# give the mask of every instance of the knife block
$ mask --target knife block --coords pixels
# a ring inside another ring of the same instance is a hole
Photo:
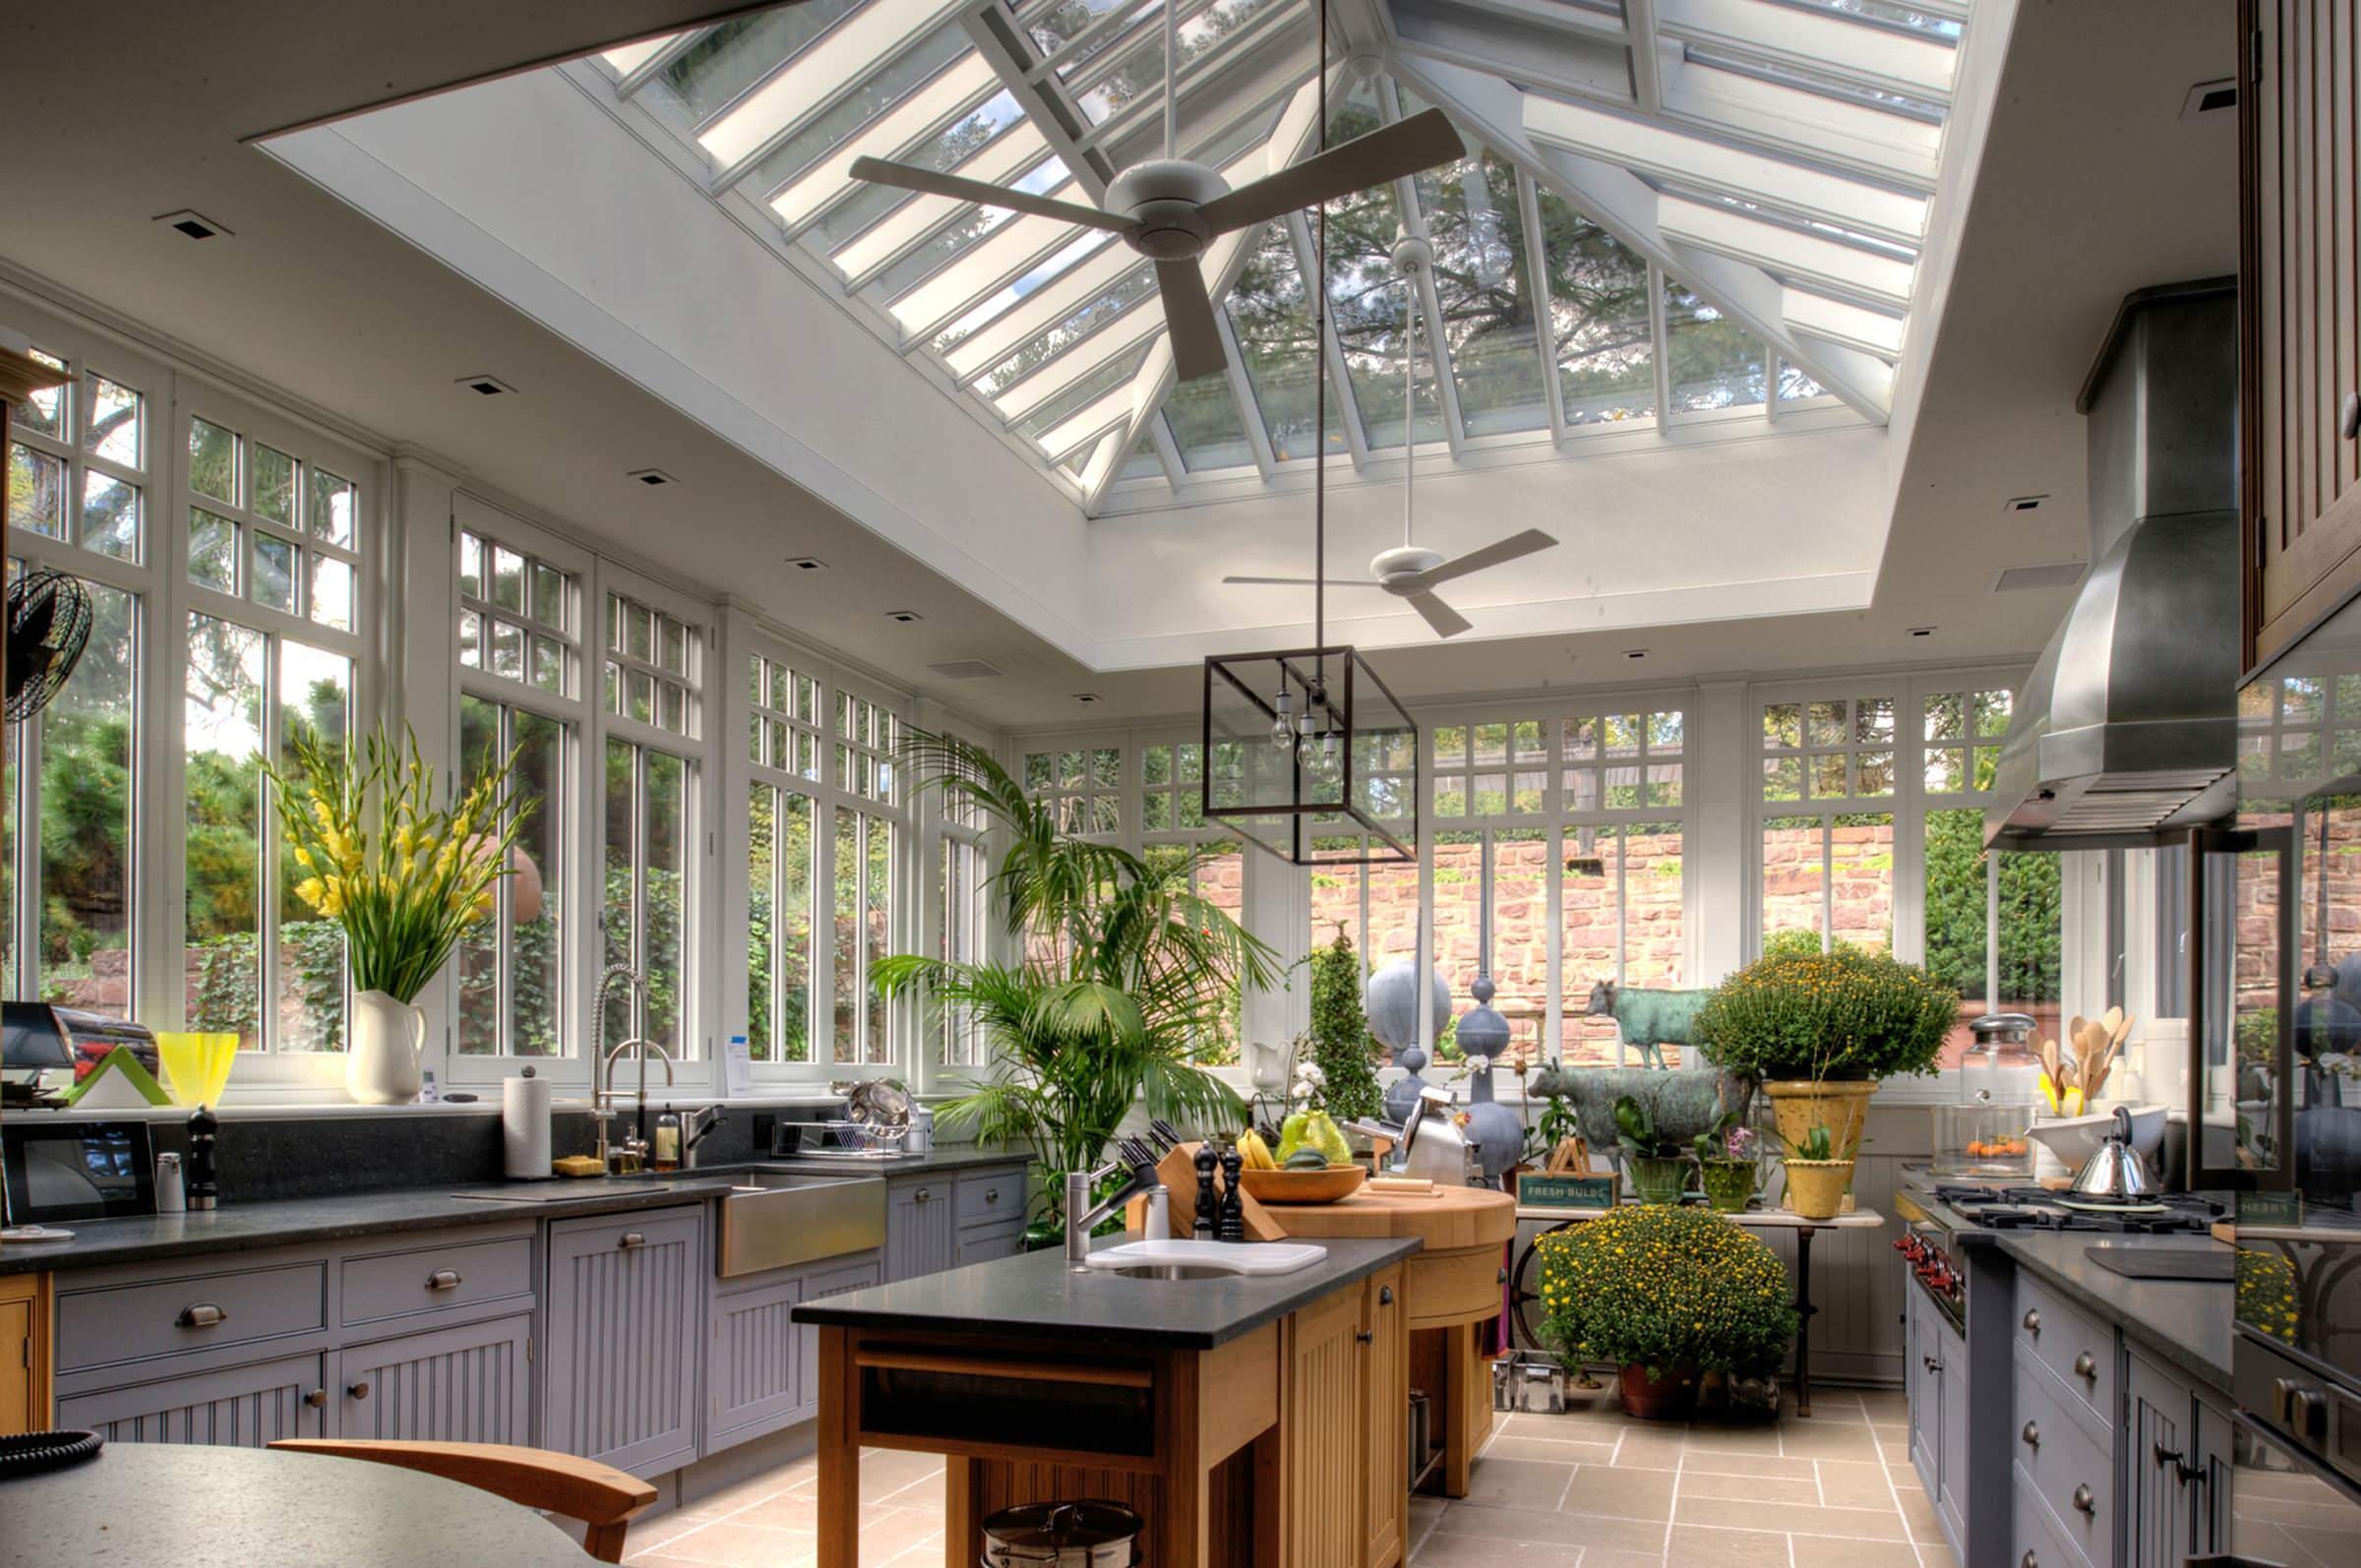
[[[1183,1143],[1169,1151],[1158,1164],[1158,1176],[1170,1193],[1168,1208],[1172,1238],[1187,1239],[1192,1236],[1197,1187],[1194,1155],[1200,1144]],[[1250,1241],[1273,1241],[1287,1238],[1287,1232],[1249,1192],[1241,1192],[1241,1202],[1245,1234]],[[1125,1206],[1125,1228],[1135,1233],[1144,1231],[1146,1199],[1137,1197]],[[1225,1179],[1217,1168],[1214,1178],[1217,1194],[1226,1191]]]

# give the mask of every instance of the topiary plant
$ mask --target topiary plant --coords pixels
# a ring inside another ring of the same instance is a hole
[[[1330,1114],[1340,1119],[1377,1116],[1382,1111],[1382,1095],[1373,1066],[1375,1044],[1369,1033],[1362,1004],[1360,961],[1340,923],[1335,940],[1311,955],[1310,1033],[1313,1058],[1326,1076],[1325,1096]]]
[[[1595,1361],[1645,1368],[1651,1378],[1680,1371],[1767,1372],[1782,1363],[1799,1322],[1785,1268],[1766,1244],[1721,1216],[1706,1210],[1665,1205],[1625,1205],[1580,1226],[1540,1236],[1544,1339],[1571,1364]]]

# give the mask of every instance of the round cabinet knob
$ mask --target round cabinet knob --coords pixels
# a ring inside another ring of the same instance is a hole
[[[325,1388],[316,1388],[308,1393],[304,1398],[304,1404],[308,1407],[316,1410],[325,1408],[328,1402],[328,1396]]]
[[[2037,1309],[2028,1309],[2022,1319],[2022,1326],[2028,1333],[2037,1336],[2040,1330],[2041,1319]]]
[[[914,1193],[914,1201],[918,1203],[925,1203],[931,1201],[932,1193],[930,1188],[921,1187]]]
[[[1374,1336],[1373,1331],[1362,1331],[1357,1333],[1356,1338],[1359,1343],[1365,1346],[1373,1344]]]
[[[2028,1548],[2023,1555],[2021,1559],[2020,1568],[2038,1568],[2038,1561],[2034,1552]]]
[[[2021,1429],[2021,1440],[2028,1446],[2037,1450],[2040,1440],[2039,1429],[2036,1421],[2028,1420]]]
[[[984,1200],[989,1204],[997,1204],[999,1200],[1000,1194],[997,1187],[987,1189]]]
[[[2090,1487],[2085,1482],[2075,1488],[2071,1500],[2074,1508],[2088,1517],[2095,1514],[2095,1499]]]
[[[2342,399],[2339,416],[2339,430],[2344,439],[2351,440],[2361,435],[2361,392],[2348,392]]]
[[[2092,1354],[2086,1351],[2079,1355],[2073,1364],[2073,1368],[2077,1375],[2087,1380],[2094,1381],[2097,1373],[2097,1364]]]
[[[370,1397],[372,1386],[368,1380],[364,1379],[349,1385],[347,1392],[350,1398],[357,1401],[364,1401]]]
[[[1381,1305],[1393,1305],[1395,1298],[1395,1292],[1391,1286],[1381,1287],[1379,1301]]]

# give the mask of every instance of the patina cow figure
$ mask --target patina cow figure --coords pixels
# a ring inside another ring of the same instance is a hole
[[[1623,1043],[1637,1051],[1644,1065],[1658,1069],[1666,1066],[1661,1047],[1665,1044],[1694,1048],[1691,1030],[1694,1016],[1711,993],[1706,990],[1654,990],[1619,988],[1611,979],[1596,982],[1584,1011],[1585,1016],[1612,1016]]]

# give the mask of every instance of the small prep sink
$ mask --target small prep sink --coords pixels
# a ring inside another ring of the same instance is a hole
[[[1285,1275],[1312,1266],[1325,1258],[1324,1247],[1296,1243],[1242,1243],[1188,1239],[1131,1241],[1091,1253],[1084,1266],[1092,1272],[1113,1272],[1120,1277],[1163,1280],[1193,1280]]]

